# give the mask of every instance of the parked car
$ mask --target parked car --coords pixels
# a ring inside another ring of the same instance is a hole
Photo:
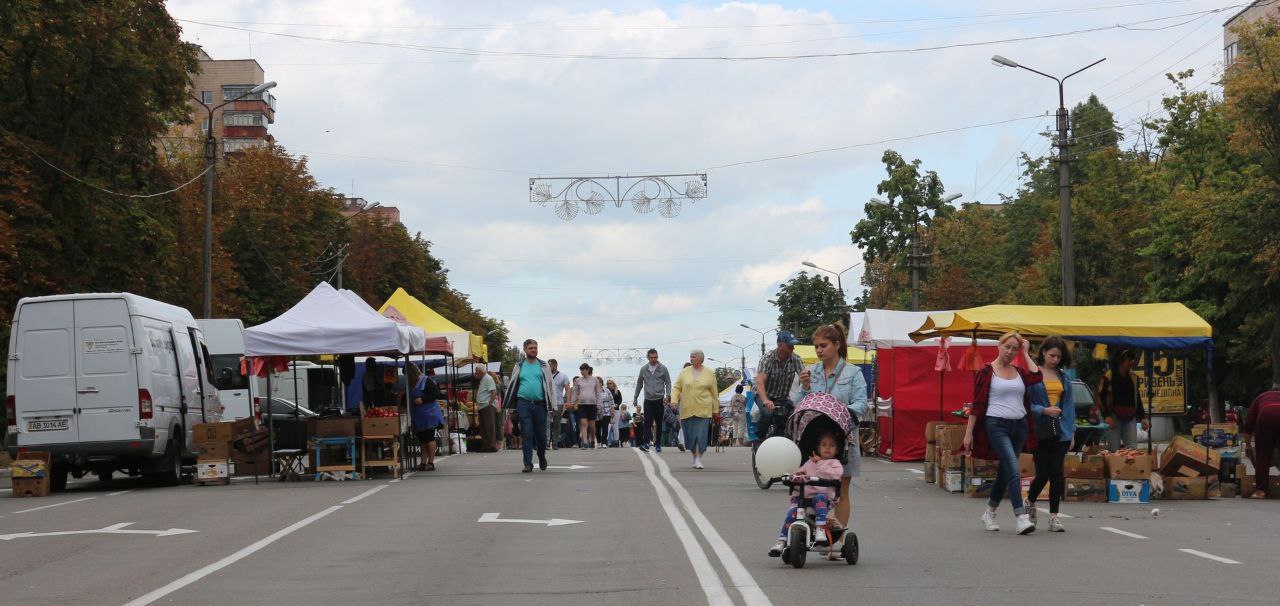
[[[269,411],[272,420],[289,419],[294,419],[296,409],[298,418],[302,419],[320,416],[318,413],[284,398],[273,397],[269,399],[269,409],[262,406],[262,398],[256,398],[263,422],[267,421]]]
[[[1075,450],[1081,450],[1084,446],[1097,444],[1105,438],[1105,431],[1093,427],[1099,420],[1096,415],[1097,399],[1091,387],[1081,380],[1072,380],[1073,399],[1076,411],[1077,427],[1075,433]]]
[[[55,491],[64,489],[68,473],[78,478],[91,472],[106,480],[118,469],[130,475],[145,475],[168,485],[179,482],[184,463],[194,464],[196,449],[191,430],[196,423],[221,421],[222,408],[210,374],[210,361],[200,328],[188,310],[128,293],[58,295],[20,299],[14,314],[8,352],[6,387],[7,427],[5,446],[12,457],[22,450],[48,451],[52,456],[51,483]]]

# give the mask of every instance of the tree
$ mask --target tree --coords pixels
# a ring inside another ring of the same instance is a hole
[[[737,368],[717,367],[715,372],[717,383],[717,391],[722,392],[741,378],[741,370]]]
[[[806,341],[820,325],[842,321],[845,316],[845,302],[843,294],[831,282],[826,276],[811,276],[803,271],[782,285],[776,296],[779,311],[778,326],[793,331],[802,341]]]

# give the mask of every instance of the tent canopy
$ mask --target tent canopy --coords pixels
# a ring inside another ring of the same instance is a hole
[[[487,359],[487,348],[481,336],[473,334],[449,320],[415,297],[409,294],[402,288],[398,288],[391,296],[376,312],[390,318],[398,318],[423,329],[431,336],[444,336],[452,345],[452,354],[460,359],[473,355]]]
[[[308,295],[279,317],[244,331],[245,355],[250,357],[383,352],[407,353],[421,350],[425,343],[425,332],[420,328],[398,324],[392,320],[381,316],[356,296],[336,290],[326,282],[321,282]]]
[[[937,343],[921,343],[917,340],[913,340],[911,333],[917,330],[931,315],[950,313],[945,311],[927,311],[921,312],[875,309],[868,309],[864,314],[859,332],[852,334],[851,343],[863,344],[878,348],[911,347],[931,345],[936,347]],[[954,339],[950,345],[966,346],[970,344],[970,339]],[[990,342],[985,343],[980,339],[979,344],[995,344]]]
[[[951,312],[934,312],[911,333],[911,338],[917,341],[945,335],[973,335],[991,337],[1015,330],[1027,335],[1058,335],[1066,339],[1145,349],[1184,349],[1210,346],[1212,342],[1212,328],[1205,320],[1181,303],[1158,303],[1152,304],[1097,306],[1052,306],[992,305]]]
[[[860,365],[869,364],[874,360],[875,356],[874,352],[861,349],[855,346],[849,346],[847,353],[847,361],[852,364]],[[796,354],[800,356],[804,364],[809,365],[817,362],[818,358],[814,346],[810,345],[797,345],[794,349]]]

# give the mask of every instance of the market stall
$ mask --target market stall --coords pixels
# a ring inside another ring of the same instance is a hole
[[[297,304],[276,318],[244,331],[245,355],[255,360],[255,367],[269,368],[286,364],[289,357],[330,354],[341,356],[378,353],[400,356],[423,351],[427,343],[425,332],[420,328],[396,322],[380,315],[350,291],[339,291],[323,281]],[[327,473],[340,477],[354,477],[363,446],[359,417],[348,416],[318,419],[307,424],[308,440],[317,447],[316,457],[324,450],[344,451],[348,454],[341,465],[325,465],[317,458],[314,468],[318,476]],[[394,416],[379,412],[377,418],[389,420],[372,421],[371,426],[386,428],[401,425],[400,415],[405,409],[398,405]],[[399,438],[381,430],[378,435],[368,437],[384,441],[391,439],[390,451],[400,453]],[[272,406],[265,411],[272,452],[276,451]],[[398,462],[392,468],[402,471],[403,465]],[[388,452],[385,443],[380,452]]]

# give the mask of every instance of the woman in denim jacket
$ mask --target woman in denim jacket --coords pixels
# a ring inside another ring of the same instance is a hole
[[[1059,505],[1063,497],[1065,486],[1064,463],[1065,456],[1073,444],[1076,414],[1071,385],[1074,375],[1069,369],[1071,358],[1070,349],[1061,337],[1049,336],[1041,345],[1036,360],[1043,374],[1043,381],[1029,387],[1031,400],[1031,410],[1036,426],[1049,422],[1051,417],[1057,417],[1062,434],[1058,440],[1040,440],[1033,451],[1036,470],[1036,475],[1029,488],[1027,507],[1027,512],[1032,522],[1036,521],[1035,500],[1048,482],[1049,487],[1050,515],[1048,531],[1053,532],[1065,532],[1059,517]]]
[[[830,394],[847,407],[855,420],[865,419],[868,407],[867,385],[860,368],[847,362],[847,336],[843,326],[838,323],[820,326],[813,335],[812,339],[819,361],[802,371],[800,375],[800,397],[797,401],[810,393],[820,392]],[[851,497],[850,490],[851,477],[860,476],[861,448],[857,427],[848,434],[848,463],[844,466],[841,482],[841,498],[836,502],[835,517],[841,527],[848,527]]]

